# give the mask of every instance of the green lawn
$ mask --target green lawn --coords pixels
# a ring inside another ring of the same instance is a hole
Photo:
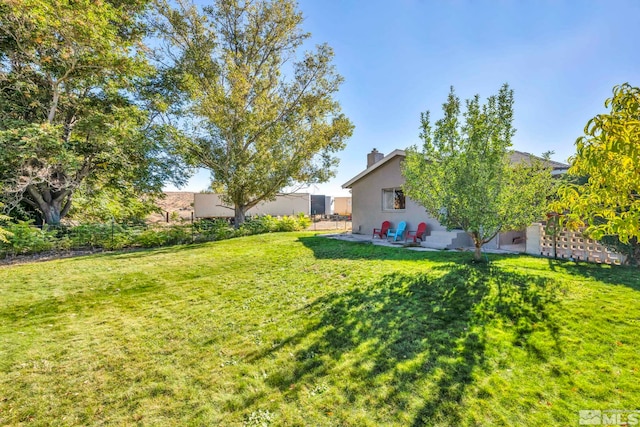
[[[414,251],[331,240],[308,233],[284,233],[248,237],[200,245],[84,257],[0,268],[0,425],[283,425],[342,426],[416,425],[578,425],[579,409],[640,409],[640,271],[626,268],[558,262],[522,256],[490,257],[490,266],[469,265],[470,254]]]

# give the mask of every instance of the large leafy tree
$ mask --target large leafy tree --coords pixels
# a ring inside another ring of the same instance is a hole
[[[475,246],[475,260],[482,260],[481,247],[502,231],[520,229],[543,217],[547,197],[551,190],[551,174],[544,162],[533,160],[512,164],[510,158],[511,141],[515,131],[512,125],[513,117],[513,93],[505,83],[497,95],[489,97],[486,103],[482,104],[478,95],[466,102],[466,109],[462,117],[459,99],[452,88],[447,100],[443,105],[443,117],[435,122],[435,129],[431,124],[429,111],[421,115],[421,138],[423,142],[421,149],[414,147],[407,150],[407,155],[403,165],[403,173],[406,179],[404,190],[407,195],[425,207],[429,214],[439,219],[448,229],[464,229],[473,239]]]
[[[584,130],[585,134],[576,140],[577,153],[571,160],[570,175],[589,177],[586,183],[565,185],[560,189],[561,200],[554,206],[559,210],[568,210],[565,216],[568,225],[572,227],[586,226],[586,233],[597,240],[607,236],[617,236],[622,243],[640,240],[640,88],[625,84],[613,88],[613,96],[605,102],[605,107],[610,108],[609,112],[600,114],[589,120]]]
[[[35,212],[43,223],[57,224],[70,210],[74,193],[83,186],[89,191],[93,185],[108,186],[126,191],[134,186],[136,192],[159,193],[163,179],[180,178],[175,163],[166,162],[166,136],[176,135],[162,125],[154,124],[144,104],[136,95],[136,89],[153,71],[145,57],[142,41],[147,32],[140,18],[148,6],[148,0],[67,1],[63,0],[10,0],[0,4],[0,181],[3,185],[3,200],[12,208],[22,205]]]
[[[211,170],[213,188],[223,194],[223,199],[234,206],[236,227],[244,221],[246,211],[261,201],[272,199],[284,188],[299,183],[324,182],[333,176],[337,160],[333,153],[343,149],[346,138],[351,135],[353,126],[340,110],[340,104],[333,98],[343,80],[332,67],[332,49],[324,44],[312,51],[296,56],[309,34],[301,31],[302,16],[293,0],[216,0],[213,6],[201,10],[185,1],[167,2],[162,5],[157,25],[167,44],[166,56],[172,59],[171,67],[166,69],[165,76],[173,87],[180,89],[185,109],[193,120],[186,122],[194,129],[191,159],[195,165]]]

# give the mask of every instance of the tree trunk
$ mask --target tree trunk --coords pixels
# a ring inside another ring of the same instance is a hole
[[[34,186],[31,185],[26,189],[31,197],[29,204],[39,210],[41,214],[43,224],[52,225],[56,226],[60,224],[61,220],[68,212],[71,206],[72,192],[68,190],[63,191],[57,194],[53,193],[47,188],[42,191]]]
[[[40,206],[43,213],[44,224],[58,226],[59,225],[62,217],[62,202],[55,200]]]
[[[476,241],[475,244],[474,261],[482,261],[482,254],[481,250],[482,246],[482,243]]]
[[[235,210],[234,208],[235,213],[234,218],[234,228],[237,229],[245,222],[246,216],[247,206],[235,205]]]
[[[475,232],[471,233],[475,248],[474,257],[474,261],[478,261],[476,262],[482,261],[482,253],[481,249],[482,249],[483,240],[481,239],[479,234]]]

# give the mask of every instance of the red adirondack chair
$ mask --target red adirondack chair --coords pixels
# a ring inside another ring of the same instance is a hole
[[[417,239],[423,240],[424,235],[427,230],[427,224],[423,222],[420,222],[417,229],[415,232],[409,231],[407,232],[406,236],[406,240],[410,239],[408,238],[413,238],[413,242],[417,242]]]
[[[382,224],[381,228],[374,228],[373,232],[372,239],[377,235],[380,239],[385,238],[387,237],[387,233],[391,225],[392,224],[388,221],[384,221]]]

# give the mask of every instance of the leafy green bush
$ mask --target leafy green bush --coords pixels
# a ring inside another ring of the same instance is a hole
[[[119,224],[82,224],[69,229],[68,234],[71,241],[71,246],[73,249],[88,248],[121,249],[131,245],[133,239],[131,230]]]
[[[172,226],[170,227],[155,229],[148,229],[143,231],[136,236],[133,242],[133,246],[152,247],[190,243],[192,238],[190,230],[190,227],[180,226]]]
[[[194,230],[194,240],[198,242],[216,240],[223,240],[236,236],[235,230],[231,227],[227,221],[220,219],[215,220],[203,220],[193,224]]]
[[[277,231],[298,231],[306,229],[311,224],[311,220],[303,214],[301,213],[296,216],[285,216],[278,221]]]
[[[255,216],[246,221],[240,228],[241,235],[246,235],[266,233],[271,232],[278,231],[279,221],[277,218],[275,218],[270,215],[266,215],[262,216]]]
[[[19,221],[16,223],[11,223],[4,227],[11,234],[7,236],[8,243],[0,243],[0,251],[5,255],[9,253],[16,254],[31,254],[50,250],[54,248],[55,232],[49,232],[32,226],[31,221]]]
[[[277,231],[286,232],[290,231],[294,231],[298,228],[298,223],[295,217],[285,216],[280,219],[279,219]]]
[[[312,223],[312,221],[310,217],[306,216],[302,213],[299,213],[297,216],[298,228],[299,226],[298,230],[304,230],[308,228]]]
[[[311,220],[303,214],[301,213],[296,216],[285,216],[281,218],[276,218],[270,215],[259,216],[255,216],[244,222],[238,231],[237,229],[237,235],[247,235],[283,231],[297,231],[305,229],[311,224]]]
[[[64,235],[55,239],[54,244],[54,250],[61,251],[68,251],[74,249],[72,240],[68,235]]]
[[[192,239],[192,230],[191,226],[185,225],[177,225],[164,229],[164,233],[166,236],[166,244],[182,244],[191,243]]]
[[[130,226],[112,223],[102,224],[85,224],[69,227],[61,227],[44,231],[24,221],[5,226],[7,233],[7,242],[0,242],[0,255],[15,254],[30,254],[50,250],[66,251],[80,249],[96,249],[117,250],[129,247],[154,247],[195,242],[214,241],[249,235],[280,231],[295,231],[307,228],[310,223],[310,219],[302,215],[276,218],[269,215],[252,217],[236,230],[226,220],[205,220],[192,224],[150,228],[146,226]]]
[[[164,241],[162,234],[153,230],[144,230],[139,234],[135,237],[134,244],[135,246],[150,247],[157,247],[163,245]]]
[[[11,233],[1,226],[4,223],[8,222],[11,218],[5,215],[0,213],[0,238],[0,242],[8,243],[8,239],[7,239],[11,234]],[[3,205],[2,202],[1,204],[0,202],[0,209]]]

